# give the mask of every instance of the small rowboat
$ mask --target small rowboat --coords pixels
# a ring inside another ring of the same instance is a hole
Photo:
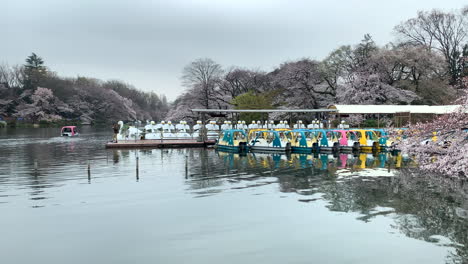
[[[63,126],[61,130],[61,136],[66,136],[70,137],[74,136],[78,136],[79,134],[76,126]]]

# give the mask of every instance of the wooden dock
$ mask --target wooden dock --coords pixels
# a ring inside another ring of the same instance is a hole
[[[214,145],[216,141],[212,140],[206,141],[199,141],[191,139],[186,140],[184,139],[180,140],[174,139],[165,139],[163,140],[121,140],[116,143],[114,142],[109,142],[105,144],[106,148],[188,148],[205,147]]]

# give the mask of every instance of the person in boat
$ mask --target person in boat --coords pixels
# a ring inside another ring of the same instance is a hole
[[[114,123],[113,126],[113,142],[117,143],[117,137],[119,133],[120,129],[120,125],[118,123]]]

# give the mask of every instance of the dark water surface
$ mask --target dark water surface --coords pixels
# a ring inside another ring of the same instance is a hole
[[[375,155],[369,154],[332,156],[249,154],[242,156],[208,149],[140,150],[106,150],[103,145],[111,136],[111,131],[88,127],[83,129],[79,138],[61,138],[58,129],[0,129],[0,263],[217,263],[468,263],[468,192],[463,183],[440,180],[415,173],[410,162],[385,154]]]

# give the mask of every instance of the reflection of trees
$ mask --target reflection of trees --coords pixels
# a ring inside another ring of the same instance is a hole
[[[189,176],[191,180],[189,182],[190,188],[195,189],[202,189],[215,187],[223,185],[223,179],[216,176],[225,174],[224,166],[221,166],[220,158],[216,157],[216,152],[212,150],[200,150],[198,151],[190,150],[187,158],[189,158],[188,162],[189,166]]]
[[[435,242],[431,236],[440,235],[449,238],[456,246],[456,256],[451,256],[451,260],[468,260],[468,201],[468,187],[464,186],[464,189],[457,188],[436,182],[431,178],[416,177],[403,172],[399,177],[390,177],[360,178],[337,181],[322,173],[311,173],[305,170],[292,175],[278,177],[281,192],[295,192],[304,195],[322,194],[322,199],[328,202],[327,208],[332,211],[347,212],[355,212],[362,215],[357,219],[364,221],[370,221],[375,217],[381,215],[390,215],[395,221],[395,228],[404,234],[410,237],[430,242]],[[437,175],[436,180],[441,177]],[[309,199],[300,199],[306,201]]]
[[[395,220],[395,228],[407,236],[430,242],[436,242],[433,236],[438,235],[449,238],[455,245],[454,254],[449,261],[468,260],[468,255],[468,187],[455,185],[450,181],[441,183],[440,177],[429,178],[425,177],[415,177],[405,169],[395,177],[361,177],[336,180],[336,167],[340,167],[346,162],[346,169],[357,170],[365,163],[365,167],[388,168],[401,161],[396,157],[379,155],[371,156],[367,154],[354,157],[349,155],[345,161],[343,156],[334,157],[330,155],[324,156],[320,155],[294,154],[289,157],[248,153],[245,157],[238,154],[212,151],[202,151],[199,156],[190,162],[192,176],[195,181],[189,181],[190,187],[194,189],[217,187],[224,185],[228,186],[231,181],[253,181],[263,177],[274,177],[279,186],[281,192],[296,192],[306,197],[315,194],[321,194],[323,200],[328,202],[327,208],[332,211],[360,213],[358,219],[364,221],[371,221],[375,217],[385,215]],[[300,201],[311,201],[315,200],[305,198]],[[250,177],[242,177],[246,173]]]
[[[350,212],[357,212],[363,215],[359,219],[369,221],[378,215],[391,214],[396,223],[395,228],[410,237],[434,243],[433,235],[441,235],[450,239],[454,242],[464,245],[456,247],[458,258],[468,260],[468,225],[467,216],[460,215],[460,211],[465,213],[468,208],[466,201],[468,194],[466,190],[451,191],[447,186],[435,184],[431,178],[414,177],[403,173],[400,177],[384,177],[376,178],[371,181],[364,181],[360,179],[348,180],[344,182],[330,182],[321,185],[317,192],[323,193],[323,199],[329,202],[328,208],[333,211]]]

